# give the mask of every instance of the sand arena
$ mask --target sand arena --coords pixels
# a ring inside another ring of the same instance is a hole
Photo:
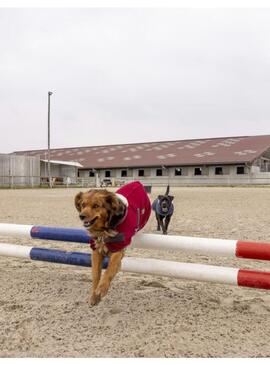
[[[91,269],[1,257],[0,262],[1,277],[0,286],[0,357],[270,357],[269,337],[270,331],[270,295],[269,291],[143,275],[124,273],[118,273],[106,298],[96,307],[91,308],[87,302],[91,278]],[[170,188],[174,196],[175,212],[169,228],[169,234],[204,237],[265,241],[270,243],[270,188],[214,188]],[[81,227],[73,202],[74,196],[80,189],[28,189],[24,190],[0,190],[0,222],[73,227]],[[140,250],[131,248],[127,250],[127,255],[171,260],[270,271],[268,262],[209,256],[179,252]],[[0,237],[1,242],[6,242],[88,252],[88,247],[74,243],[29,240],[13,237]],[[156,223],[152,214],[144,232],[155,233]],[[166,188],[153,188],[150,197],[152,201],[159,194],[164,192]]]

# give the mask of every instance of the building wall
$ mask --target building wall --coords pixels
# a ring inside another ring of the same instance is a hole
[[[60,166],[55,164],[50,163],[51,176],[53,177],[58,176],[60,176]],[[41,161],[41,177],[47,177],[48,175],[48,166],[47,162]]]
[[[237,165],[227,165],[205,166],[191,166],[179,167],[179,166],[163,168],[159,167],[127,169],[127,176],[125,177],[121,176],[121,171],[125,169],[111,169],[111,176],[110,178],[115,185],[135,180],[139,180],[146,184],[160,185],[161,186],[169,183],[173,186],[190,185],[227,185],[250,184],[270,184],[270,174],[260,172],[260,168],[256,165],[249,167],[243,164]],[[89,172],[87,171],[80,171],[79,176],[89,177]],[[101,180],[105,178],[105,170],[100,170],[99,173]],[[181,176],[175,176],[175,170],[181,168]],[[216,174],[216,168],[222,168],[222,174],[220,175]],[[138,171],[143,169],[145,173],[144,176],[139,176]],[[200,170],[202,175],[195,175],[195,168]],[[157,176],[156,173],[157,169],[162,171],[162,176]],[[241,174],[237,173],[237,168],[240,167]]]
[[[250,171],[258,172],[258,169],[256,167],[252,167],[251,171],[246,165],[228,165],[206,166],[197,166],[173,167],[169,167],[165,168],[159,167],[144,168],[144,167],[139,168],[119,169],[107,169],[98,171],[101,179],[108,177],[120,179],[125,178],[122,174],[122,171],[125,170],[127,174],[126,178],[134,178],[141,177],[139,174],[139,170],[144,170],[144,178],[151,178],[158,177],[157,170],[162,171],[162,177],[178,178],[180,179],[183,177],[191,177],[198,178],[195,173],[195,169],[199,169],[201,172],[201,176],[216,176],[215,169],[217,167],[221,167],[223,171],[222,175],[227,176],[227,175],[238,176],[237,171],[237,166],[243,167],[244,171],[244,174],[249,174]],[[79,170],[79,177],[89,177],[89,170]],[[175,176],[175,169],[181,169],[181,176]],[[106,171],[110,171],[110,176],[106,176]]]
[[[78,177],[83,178],[88,178],[89,176],[89,171],[91,170],[79,170],[78,173]]]
[[[50,166],[51,172],[51,176],[54,177],[68,177],[73,178],[77,177],[78,172],[78,168],[74,166],[72,166],[56,164],[51,163]],[[48,175],[48,166],[47,162],[41,161],[41,176],[43,177],[47,177]],[[88,171],[87,174],[89,175]]]
[[[40,161],[39,157],[33,157],[21,155],[5,154],[0,154],[0,186],[4,187],[13,186],[23,186],[27,185],[31,186],[35,186],[40,184]]]
[[[256,161],[253,166],[249,167],[244,165],[227,165],[205,166],[176,166],[164,168],[160,167],[143,167],[134,169],[130,168],[107,169],[98,171],[98,176],[89,177],[89,170],[78,170],[78,168],[71,166],[51,164],[52,177],[62,177],[71,179],[71,183],[78,182],[77,175],[81,179],[85,179],[87,185],[99,186],[99,182],[105,178],[105,171],[110,170],[113,184],[118,185],[129,181],[138,180],[145,184],[149,184],[159,186],[163,186],[169,184],[173,186],[190,185],[226,185],[249,184],[270,184],[270,172],[261,172],[260,161]],[[47,177],[47,167],[45,163],[40,161],[39,157],[35,157],[16,155],[8,155],[4,154],[0,156],[0,186],[19,186],[24,185],[35,186],[40,184],[40,176]],[[215,167],[222,167],[223,175],[216,175]],[[242,166],[244,174],[237,174],[237,166]],[[194,175],[195,168],[201,169],[202,175]],[[182,176],[175,176],[175,169],[181,169]],[[157,169],[162,171],[162,176],[156,176]],[[139,176],[139,170],[144,170],[144,176]],[[122,170],[126,170],[127,177],[122,176]]]

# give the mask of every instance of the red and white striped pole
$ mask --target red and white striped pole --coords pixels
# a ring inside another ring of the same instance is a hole
[[[270,260],[270,243],[236,240],[222,239],[208,238],[194,237],[167,235],[147,234],[138,233],[133,237],[132,244],[132,248],[137,248],[165,250],[178,250],[209,255],[213,255],[242,258],[258,260]]]
[[[123,257],[121,268],[123,272],[130,272],[140,274],[145,274],[170,277],[182,279],[233,285],[262,289],[270,289],[270,273],[257,271],[239,269],[237,268],[223,267],[190,263],[185,263],[145,258]],[[72,252],[53,249],[42,248],[4,243],[0,243],[0,256],[14,257],[26,259],[81,266],[91,266],[91,255],[86,253],[78,252]],[[104,267],[106,267],[106,261]]]
[[[176,262],[153,259],[147,259],[127,257],[123,259],[122,270],[137,273],[171,277],[182,279],[216,283],[233,285],[261,289],[270,289],[270,272],[265,272],[218,266]]]

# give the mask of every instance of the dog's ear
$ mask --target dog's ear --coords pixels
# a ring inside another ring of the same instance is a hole
[[[83,193],[81,192],[80,192],[75,196],[75,200],[74,201],[76,209],[80,212],[81,210],[81,205]]]
[[[168,197],[169,197],[172,202],[174,198],[174,197],[175,196],[168,195]]]
[[[109,193],[106,197],[105,199],[108,204],[110,205],[111,211],[113,215],[118,215],[118,216],[123,214],[125,210],[125,206],[113,193]]]
[[[96,189],[91,189],[86,193],[92,193],[100,191]]]
[[[162,195],[158,195],[158,199],[160,200],[165,196]]]
[[[117,202],[115,203],[114,208],[114,214],[118,216],[122,216],[124,214],[126,207],[123,202],[122,202],[118,199],[116,199]]]
[[[125,205],[115,196],[116,195],[111,193],[107,195],[105,199],[108,204],[110,205],[110,216],[109,223],[111,227],[114,227],[115,225],[123,215],[125,211]]]
[[[113,204],[113,195],[112,194],[108,194],[105,198],[106,203],[108,203],[111,207]]]

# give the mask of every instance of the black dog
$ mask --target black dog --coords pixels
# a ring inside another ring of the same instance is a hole
[[[152,204],[152,209],[155,213],[157,222],[157,230],[160,231],[160,226],[162,229],[163,234],[167,234],[167,230],[172,216],[174,211],[174,207],[173,202],[174,196],[169,195],[168,196],[170,188],[168,184],[167,189],[165,195],[159,195],[157,199],[156,198]]]

